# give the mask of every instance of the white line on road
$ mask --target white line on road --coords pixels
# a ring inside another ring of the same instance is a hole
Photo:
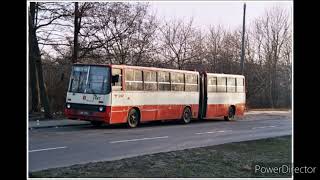
[[[110,141],[110,143],[114,143],[129,142],[137,141],[148,140],[159,139],[168,138],[168,136],[163,136],[161,137],[154,137],[148,138],[134,139],[124,140],[114,141]]]
[[[263,126],[261,127],[254,127],[251,129],[258,129],[269,128],[278,127],[276,126]]]
[[[206,132],[194,133],[198,135],[205,134],[209,134],[223,132],[227,132],[222,130],[220,131],[212,131]],[[232,130],[228,130],[226,131],[230,131]]]
[[[49,148],[41,149],[31,150],[28,152],[35,152],[44,151],[51,150],[60,149],[67,148],[65,145],[64,147],[59,147]]]

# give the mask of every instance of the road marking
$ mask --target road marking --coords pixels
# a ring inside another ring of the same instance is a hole
[[[34,152],[45,151],[49,150],[62,149],[67,148],[65,145],[64,147],[59,147],[49,148],[41,149],[31,150],[28,152]]]
[[[278,127],[276,126],[263,126],[261,127],[254,127],[251,129],[258,129],[269,128]]]
[[[124,140],[114,141],[110,141],[110,143],[114,143],[129,142],[137,141],[148,140],[159,139],[168,138],[168,136],[163,136],[161,137],[154,137],[148,138],[134,139]]]
[[[222,130],[221,130],[219,131],[212,131],[206,132],[194,133],[198,135],[205,134],[209,134],[223,132],[227,132]],[[228,130],[226,131],[230,131],[232,130]]]

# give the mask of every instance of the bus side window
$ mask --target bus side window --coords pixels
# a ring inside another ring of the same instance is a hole
[[[198,76],[195,74],[185,74],[185,91],[198,91]]]
[[[218,77],[217,80],[217,92],[226,92],[226,77]]]
[[[122,89],[122,70],[120,69],[112,69],[112,90],[117,91],[121,91]]]
[[[208,92],[217,92],[217,77],[209,76],[208,77]]]
[[[232,77],[228,77],[227,80],[227,92],[235,92],[236,91],[236,87],[235,89],[236,85],[236,79]]]
[[[157,78],[158,76],[159,91],[170,91],[170,77],[169,72],[159,71],[158,74]]]
[[[143,90],[143,86],[142,71],[140,70],[126,69],[126,76],[125,80],[126,86],[126,90],[131,91],[141,91]]]
[[[157,89],[157,73],[154,71],[143,71],[144,75],[143,74],[144,78],[144,90],[149,91],[156,91]]]
[[[237,79],[236,85],[237,83],[237,88],[236,92],[242,92],[240,93],[244,92],[244,79],[242,78],[237,78],[236,81]]]
[[[172,73],[171,71],[171,90],[174,91],[184,91],[184,83],[185,85],[184,78],[184,74],[180,73]]]

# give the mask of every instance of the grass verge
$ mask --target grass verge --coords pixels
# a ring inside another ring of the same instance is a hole
[[[252,164],[256,162],[263,163],[287,163],[291,162],[291,136],[283,136],[281,137],[271,138],[251,141],[232,143],[220,145],[176,151],[141,156],[119,160],[84,164],[66,167],[49,169],[30,173],[29,177],[80,177],[85,178],[92,177],[143,177],[147,178],[152,177],[154,178],[159,177],[205,177],[209,178],[220,177],[291,177],[291,175],[285,174],[280,175],[272,174],[254,174]]]

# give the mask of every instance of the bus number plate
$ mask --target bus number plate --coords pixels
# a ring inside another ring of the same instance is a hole
[[[83,115],[89,115],[89,112],[86,112],[80,111],[80,114]]]

